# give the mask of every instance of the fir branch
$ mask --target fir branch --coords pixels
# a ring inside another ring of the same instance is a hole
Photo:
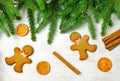
[[[45,0],[36,0],[36,2],[37,2],[39,7],[41,11],[44,10],[45,10]]]
[[[14,25],[13,22],[10,18],[6,11],[4,6],[0,3],[0,6],[2,10],[4,15],[5,15],[8,25],[7,27],[9,28],[10,33],[14,35],[15,33]]]
[[[65,17],[65,16],[70,14],[73,10],[74,7],[75,9],[75,6],[71,6],[69,7],[68,7],[64,9],[59,10],[59,12],[58,12],[60,17],[62,18]]]
[[[34,14],[33,10],[29,9],[27,9],[28,20],[29,22],[31,35],[31,39],[34,41],[36,41],[36,37],[35,28],[35,23]]]
[[[61,33],[66,33],[72,31],[81,27],[86,21],[86,20],[85,16],[81,16],[79,17],[73,21],[75,22],[67,25],[65,25],[67,26],[61,29]]]
[[[110,1],[108,1],[106,5],[108,6],[105,6],[105,7],[102,13],[103,21],[102,27],[101,30],[101,34],[103,37],[106,33],[107,27],[107,25],[112,25],[111,18],[110,20],[112,12],[113,8],[112,9],[113,1],[112,0]],[[105,27],[105,28],[104,29],[104,27]]]
[[[12,0],[1,0],[0,3],[4,6],[4,10],[5,9],[8,16],[9,16],[10,20],[13,20],[18,19],[19,21],[20,17],[21,19],[19,11],[17,9],[14,5]]]
[[[68,21],[72,21],[68,18],[71,16],[68,15],[66,16],[61,19],[60,28],[61,29],[65,28],[66,26],[66,24],[71,23],[67,21],[70,20]]]
[[[42,19],[43,14],[39,11],[37,11],[37,17],[36,20],[38,24]]]
[[[12,20],[8,19],[8,27],[12,35],[16,34],[15,33],[14,25]]]
[[[120,17],[120,0],[114,0],[114,9],[116,13],[116,14],[118,17],[119,19]]]
[[[72,10],[66,14],[65,15],[64,19],[63,17],[60,25],[60,28],[63,32],[65,28],[66,30],[68,26],[66,25],[71,25],[75,23],[76,19],[77,18],[78,18],[80,14],[86,12],[87,8],[87,1],[85,0],[80,0],[82,1],[77,1],[76,5],[77,4],[78,5],[72,6],[70,6],[70,10]],[[67,13],[67,10],[63,10],[66,11]],[[68,6],[68,8],[69,8],[69,7]]]
[[[113,25],[113,21],[110,19],[109,18],[108,24],[111,28]]]
[[[77,3],[79,4],[77,4],[75,9],[73,10],[72,15],[73,16],[76,18],[82,13],[86,12],[88,3],[87,4],[87,0],[79,0],[81,1]]]
[[[8,30],[3,23],[0,23],[0,28],[6,35],[6,36],[10,37],[10,34]]]
[[[102,36],[104,36],[106,34],[107,26],[105,22],[102,23],[101,35]]]
[[[32,0],[26,0],[25,5],[26,7],[35,11],[37,8],[37,6],[36,6],[34,1]]]
[[[53,13],[49,10],[47,9],[42,13],[41,11],[41,14],[43,14],[43,19],[41,23],[40,21],[40,23],[36,30],[36,33],[39,33],[44,27],[45,29],[45,27],[49,22],[50,18],[52,14]]]
[[[100,21],[101,17],[100,12],[98,12],[95,8],[91,7],[90,6],[90,10],[93,15],[94,18],[96,23],[98,23]]]
[[[52,13],[53,12],[48,9],[44,10],[46,11],[40,12],[40,16],[39,14],[40,17],[42,14],[43,18],[41,18],[42,20],[39,24],[36,30],[36,33],[39,33],[44,27],[45,29],[45,26],[51,21],[49,21],[52,14]]]
[[[7,21],[4,14],[0,11],[0,27],[3,32],[6,33],[7,36],[10,37],[10,34],[7,28],[6,27]]]
[[[51,44],[53,42],[54,36],[56,32],[57,26],[57,19],[55,15],[54,18],[52,18],[50,25],[48,36],[48,44]]]
[[[17,9],[20,10],[23,8],[24,8],[25,4],[25,0],[18,0],[17,5]]]
[[[91,16],[87,16],[88,26],[89,31],[92,37],[92,39],[96,39],[96,30],[94,26],[93,20],[92,20]]]

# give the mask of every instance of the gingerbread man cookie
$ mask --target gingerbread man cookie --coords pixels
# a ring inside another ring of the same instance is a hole
[[[25,45],[22,49],[22,51],[17,47],[14,48],[14,55],[11,57],[7,57],[6,56],[5,61],[8,65],[12,65],[15,64],[14,69],[15,71],[19,73],[23,72],[22,68],[24,64],[27,64],[25,63],[29,64],[33,61],[29,58],[28,57],[33,54],[34,50],[32,46],[28,45]]]
[[[82,38],[81,35],[77,32],[72,32],[70,35],[70,39],[73,43],[74,41],[74,45],[73,45],[69,48],[73,51],[74,51],[78,50],[80,57],[80,58],[78,59],[83,60],[87,59],[88,55],[86,51],[94,52],[96,50],[97,46],[96,45],[92,45],[88,43],[89,36],[88,35],[84,35]]]

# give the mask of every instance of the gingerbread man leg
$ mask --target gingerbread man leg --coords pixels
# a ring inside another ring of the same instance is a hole
[[[24,63],[19,62],[18,61],[14,67],[14,69],[15,71],[20,73],[23,72],[22,68]]]
[[[32,60],[26,57],[21,60],[22,61],[17,62],[15,66],[14,65],[14,69],[15,71],[20,73],[23,72],[22,67],[23,69],[23,65],[27,63],[29,64],[33,61]]]
[[[79,57],[80,60],[84,60],[88,58],[88,55],[85,50],[79,50],[80,59]]]

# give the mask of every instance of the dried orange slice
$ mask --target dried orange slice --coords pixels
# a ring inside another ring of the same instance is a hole
[[[112,67],[112,63],[111,60],[105,57],[101,58],[98,62],[98,67],[101,71],[105,72],[109,71]]]
[[[19,24],[16,28],[16,34],[20,36],[26,36],[28,34],[29,30],[28,26],[24,24]]]
[[[45,75],[49,73],[50,71],[50,64],[48,63],[49,62],[43,61],[38,63],[36,68],[38,72],[39,73],[43,75]]]

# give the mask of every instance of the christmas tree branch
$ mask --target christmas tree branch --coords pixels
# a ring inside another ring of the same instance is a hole
[[[96,39],[96,30],[94,26],[93,20],[92,20],[91,16],[88,15],[87,18],[88,24],[88,28],[92,37],[92,39]]]
[[[13,22],[10,18],[3,5],[0,3],[0,8],[2,9],[3,13],[4,14],[8,24],[7,28],[8,27],[10,32],[12,33],[10,34],[15,34],[15,31]]]
[[[7,21],[4,14],[0,11],[0,29],[5,33],[6,33],[7,36],[10,37],[10,34],[7,28],[6,27]]]
[[[62,33],[66,33],[72,31],[81,27],[84,23],[88,23],[88,29],[92,38],[94,39],[96,38],[96,34],[95,30],[94,21],[95,19],[96,23],[97,23],[102,20],[101,31],[101,35],[103,36],[106,34],[107,30],[107,28],[111,27],[113,24],[111,17],[111,16],[114,12],[116,16],[117,15],[118,18],[120,18],[120,4],[119,6],[120,0],[0,0],[0,14],[5,17],[0,17],[0,24],[0,29],[9,36],[9,34],[15,34],[14,26],[13,22],[17,19],[17,20],[20,19],[20,15],[19,11],[22,9],[27,9],[28,21],[30,26],[31,38],[32,40],[36,40],[36,36],[35,34],[40,32],[42,30],[49,24],[50,24],[49,28],[48,39],[48,43],[51,44],[54,38],[57,27],[57,20],[59,19],[61,20],[60,25],[60,32]],[[38,25],[38,27],[36,29],[35,26],[36,22]],[[3,27],[1,27],[2,26],[3,24]]]
[[[52,43],[56,32],[57,26],[57,20],[56,16],[54,16],[51,21],[49,30],[48,37],[48,44],[51,44]]]
[[[61,33],[66,33],[77,29],[81,27],[86,21],[86,17],[84,16],[79,16],[75,21],[75,22],[69,25],[64,28],[61,29]]]
[[[34,12],[33,10],[29,9],[27,9],[28,19],[30,27],[31,37],[32,40],[35,41],[36,41],[36,37],[35,30],[36,29],[35,25]]]

